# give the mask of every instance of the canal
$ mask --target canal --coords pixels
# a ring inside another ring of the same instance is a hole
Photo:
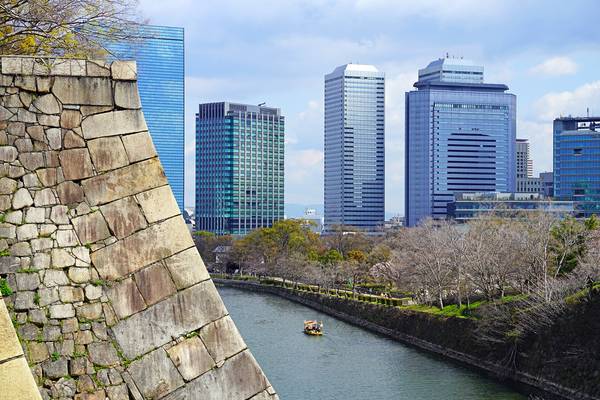
[[[525,400],[525,396],[474,371],[346,323],[324,314],[277,296],[224,287],[218,287],[219,291],[228,310],[249,347],[283,400],[352,400],[357,399],[398,400]],[[321,337],[310,337],[301,333],[304,319],[318,319],[324,322],[325,335]]]

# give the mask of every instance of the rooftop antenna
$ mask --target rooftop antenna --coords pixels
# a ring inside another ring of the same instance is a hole
[[[259,107],[267,105],[266,104],[266,102],[261,102],[263,103],[259,103],[258,106]]]

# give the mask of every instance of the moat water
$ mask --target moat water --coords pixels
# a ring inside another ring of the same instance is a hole
[[[250,349],[283,400],[365,400],[523,400],[527,397],[475,371],[354,326],[296,303],[276,296],[223,287],[218,287],[219,291],[227,308]],[[301,333],[304,319],[323,320],[325,335],[321,337],[311,337]]]

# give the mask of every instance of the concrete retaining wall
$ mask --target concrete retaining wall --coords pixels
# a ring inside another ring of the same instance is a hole
[[[26,357],[43,398],[93,400],[188,399],[274,399],[278,398],[236,329],[212,283],[183,220],[156,153],[145,122],[138,93],[135,62],[0,57],[0,277],[6,278],[15,293],[5,299]],[[8,363],[1,364],[0,381],[12,387],[18,383],[6,374]],[[10,353],[11,363],[25,363],[23,357]],[[14,399],[39,398],[40,394],[24,393]],[[0,329],[8,330],[6,317],[0,324]],[[31,375],[23,374],[20,378],[31,381]],[[3,384],[0,399],[7,393]]]

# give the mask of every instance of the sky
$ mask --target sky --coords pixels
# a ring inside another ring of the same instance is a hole
[[[404,95],[417,79],[418,69],[447,54],[463,57],[485,67],[485,82],[506,84],[517,97],[517,137],[530,139],[535,174],[552,169],[552,120],[561,115],[585,115],[589,106],[590,114],[600,115],[600,34],[595,17],[600,11],[600,2],[579,0],[562,1],[496,0],[221,0],[139,0],[140,13],[152,24],[184,27],[186,59],[186,206],[194,206],[194,125],[198,104],[205,102],[228,101],[255,104],[266,102],[268,106],[281,108],[286,120],[285,175],[285,203],[321,204],[323,200],[323,77],[337,66],[351,62],[374,65],[386,75],[386,215],[404,214]]]

